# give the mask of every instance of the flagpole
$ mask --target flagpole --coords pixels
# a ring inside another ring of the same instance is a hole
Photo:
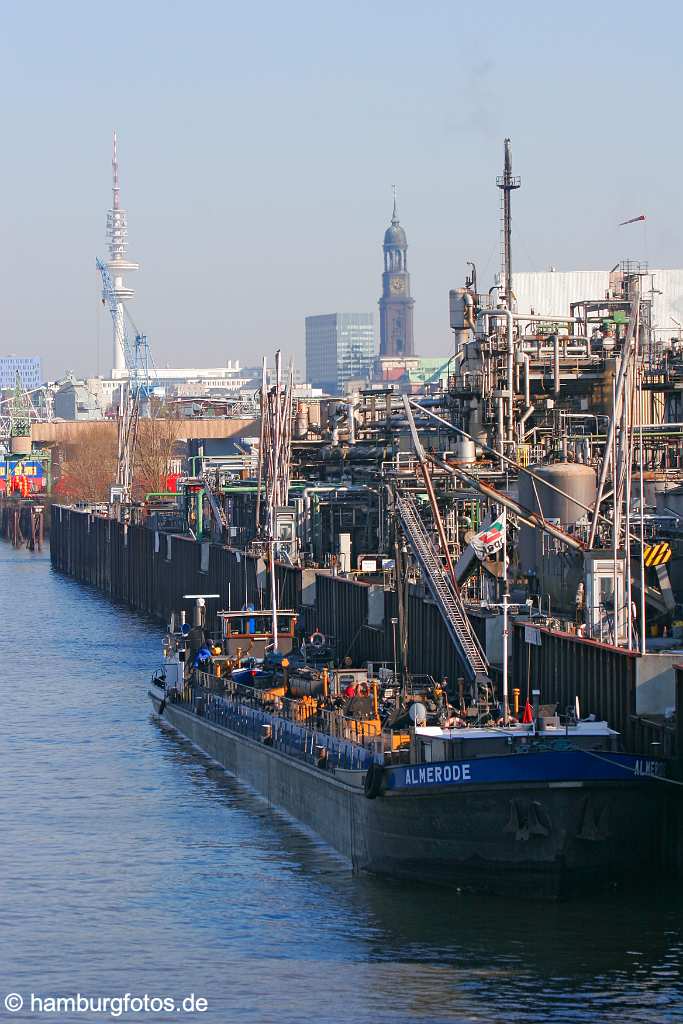
[[[503,683],[502,692],[503,720],[506,724],[509,719],[508,678],[508,614],[509,608],[507,538],[507,509],[502,505],[502,512],[491,525],[470,539],[469,543],[473,549],[477,558],[482,561],[500,551],[502,546],[503,555],[502,564],[503,568],[502,577],[502,602],[490,606],[503,609]]]
[[[503,533],[503,593],[502,597],[503,615],[503,723],[506,724],[509,716],[508,693],[508,582],[507,578],[508,570],[507,547],[507,532],[506,511],[504,507],[503,514],[505,518],[505,523]]]

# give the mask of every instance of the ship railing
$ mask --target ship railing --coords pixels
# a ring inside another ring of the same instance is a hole
[[[373,750],[364,744],[372,740],[381,740],[376,720],[365,721],[348,718],[337,711],[319,707],[316,702],[278,697],[270,698],[266,692],[202,672],[196,672],[194,685],[176,693],[173,699],[207,720],[270,746],[282,752],[322,768],[338,768],[350,770],[365,770],[375,758]],[[217,685],[225,692],[218,694]]]

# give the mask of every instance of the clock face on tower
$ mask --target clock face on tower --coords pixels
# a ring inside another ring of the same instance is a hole
[[[390,282],[390,288],[393,293],[398,294],[402,293],[405,288],[405,283],[403,278],[397,277],[393,277]]]

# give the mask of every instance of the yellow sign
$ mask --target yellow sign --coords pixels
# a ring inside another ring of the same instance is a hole
[[[671,559],[672,551],[670,544],[667,542],[660,542],[652,545],[645,546],[644,551],[644,564],[649,567],[653,567],[666,564]]]

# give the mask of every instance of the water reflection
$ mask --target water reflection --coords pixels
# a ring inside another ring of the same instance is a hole
[[[149,713],[145,684],[157,662],[161,629],[51,571],[46,557],[0,547],[0,659],[5,668],[0,777],[4,824],[0,834],[0,869],[4,881],[0,941],[3,984],[13,991],[186,994],[192,991],[209,999],[210,1011],[191,1019],[217,1021],[508,1021],[657,1022],[683,1019],[681,900],[668,892],[644,891],[639,898],[585,896],[564,906],[509,903],[351,874],[345,862],[283,815],[279,814]]]

